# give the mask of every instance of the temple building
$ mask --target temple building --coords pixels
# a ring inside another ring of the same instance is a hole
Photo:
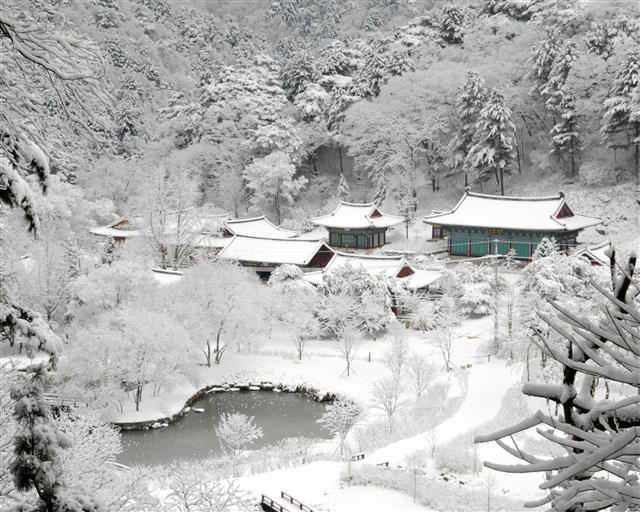
[[[242,265],[253,269],[261,278],[267,278],[276,267],[283,264],[295,265],[306,271],[323,269],[336,253],[322,240],[310,240],[295,238],[262,238],[237,235],[230,240],[227,246],[222,249],[218,255],[219,258],[236,261]]]
[[[573,213],[561,191],[557,196],[541,197],[521,197],[499,196],[475,193],[467,189],[464,195],[452,210],[442,213],[429,215],[424,218],[424,223],[441,227],[443,233],[447,238],[447,247],[449,255],[468,256],[483,256],[493,254],[505,255],[512,249],[516,258],[527,259],[531,257],[541,239],[553,237],[561,250],[568,250],[575,247],[577,237],[581,230],[601,223],[602,219]]]
[[[121,244],[128,238],[140,236],[141,232],[138,230],[134,229],[132,222],[127,218],[123,217],[105,226],[88,229],[91,234],[107,238],[112,238],[116,243]]]
[[[323,279],[323,275],[344,268],[361,269],[372,275],[382,275],[395,280],[400,284],[413,291],[429,291],[430,287],[442,280],[444,274],[440,272],[416,269],[412,267],[403,256],[369,255],[337,252],[322,271],[309,272],[304,275],[305,279],[312,284],[319,285]]]
[[[376,248],[385,245],[387,229],[405,221],[402,217],[384,214],[380,211],[374,203],[355,203],[341,202],[331,214],[310,219],[312,223],[326,228],[329,232],[329,245],[333,247],[364,249]]]

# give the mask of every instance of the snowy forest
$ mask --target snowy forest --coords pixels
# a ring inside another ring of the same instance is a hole
[[[0,510],[29,512],[250,512],[512,511],[529,509],[565,512],[640,510],[640,286],[636,259],[640,244],[640,6],[633,0],[6,0],[0,8]]]

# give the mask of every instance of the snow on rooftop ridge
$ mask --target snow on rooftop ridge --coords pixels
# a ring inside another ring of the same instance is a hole
[[[228,245],[220,251],[219,257],[223,259],[257,263],[307,265],[322,248],[334,253],[332,249],[322,240],[312,240],[293,238],[269,238],[235,235]]]
[[[599,224],[603,221],[599,218],[575,214],[568,205],[563,192],[559,192],[557,196],[536,197],[502,196],[474,193],[466,189],[464,194],[452,210],[443,213],[427,215],[423,219],[425,223],[447,225],[452,226],[489,228],[527,231],[575,231]]]
[[[337,207],[329,214],[309,219],[314,224],[327,227],[350,229],[367,228],[387,228],[400,223],[404,222],[404,218],[382,213],[375,203],[357,203],[341,201]]]
[[[263,215],[244,219],[229,219],[225,221],[225,227],[235,235],[259,238],[286,239],[295,237],[298,235],[295,231],[287,230],[275,225]]]
[[[506,196],[482,193],[478,192],[473,192],[467,187],[465,190],[465,195],[482,198],[491,199],[501,200],[524,201],[553,201],[562,199],[566,196],[563,191],[559,191],[557,195],[549,196]]]

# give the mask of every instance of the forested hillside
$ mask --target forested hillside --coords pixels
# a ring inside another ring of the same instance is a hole
[[[3,29],[3,96],[9,107],[2,123],[28,123],[37,145],[50,159],[52,177],[47,200],[38,199],[41,208],[53,210],[52,215],[75,219],[70,226],[49,226],[67,231],[59,240],[82,236],[87,224],[148,211],[157,200],[157,188],[180,189],[184,201],[240,216],[261,212],[290,227],[305,228],[305,218],[332,208],[337,196],[379,203],[414,220],[419,213],[453,205],[466,182],[476,190],[511,194],[554,193],[559,189],[588,191],[618,185],[616,195],[633,208],[638,165],[638,98],[640,21],[635,3],[557,0],[442,2],[387,0],[364,2],[293,0],[253,2],[69,1],[19,1],[4,7],[3,24],[20,28],[29,26],[81,40],[84,54],[76,55],[97,77],[80,98],[32,62],[21,62],[20,49],[10,30]]]

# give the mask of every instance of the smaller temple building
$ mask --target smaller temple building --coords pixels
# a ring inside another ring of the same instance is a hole
[[[310,240],[295,238],[263,238],[235,235],[225,248],[217,256],[222,259],[237,261],[243,266],[251,268],[262,278],[268,278],[271,272],[278,266],[284,264],[296,265],[305,271],[323,269],[335,255],[334,251],[321,240]]]
[[[383,214],[374,203],[357,203],[341,202],[331,214],[310,219],[311,223],[327,228],[329,232],[329,245],[333,247],[363,249],[382,247],[386,242],[387,229],[404,221],[403,217]]]
[[[107,238],[112,238],[116,243],[120,244],[124,243],[126,239],[140,236],[141,232],[135,229],[131,221],[127,218],[123,217],[105,226],[93,228],[89,230],[91,234]]]
[[[425,216],[424,223],[440,226],[447,239],[447,247],[449,255],[469,256],[484,256],[492,254],[506,255],[512,249],[516,258],[527,259],[531,257],[542,238],[554,237],[560,250],[569,250],[575,247],[578,234],[582,229],[602,223],[601,219],[574,213],[567,203],[562,192],[555,196],[543,197],[521,197],[499,196],[475,193],[468,189],[452,211]]]

